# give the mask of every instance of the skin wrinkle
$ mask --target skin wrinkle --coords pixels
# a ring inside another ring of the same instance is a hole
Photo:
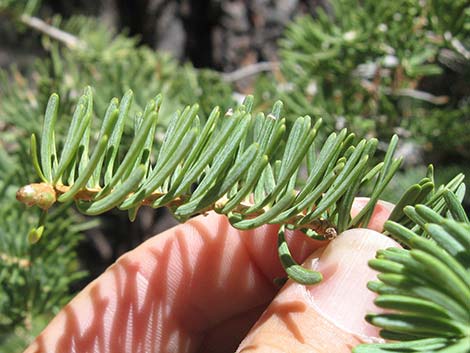
[[[257,273],[259,273],[261,277],[266,283],[267,285],[272,287],[273,291],[277,290],[278,288],[273,281],[269,277],[267,273],[265,273],[265,272],[256,259],[253,255],[249,246],[247,246],[247,241],[246,243],[245,238],[248,236],[252,236],[252,234],[246,234],[250,231],[246,231],[241,234],[241,243],[245,251],[248,256],[249,260],[253,265]]]
[[[255,305],[237,316],[219,320],[207,328],[208,333],[217,330],[217,328],[228,324],[238,317],[242,316],[244,321],[249,323],[245,325],[247,331],[241,334],[239,340],[234,340],[234,346],[236,347],[243,337],[256,321],[259,316],[264,310],[274,296],[276,290],[278,289],[275,285],[273,281],[269,279],[258,264],[253,258],[251,253],[245,242],[241,240],[241,245],[248,257],[249,262],[253,265],[252,269],[255,271],[256,281],[264,281],[266,285],[271,287],[274,294],[260,305]],[[202,352],[208,353],[211,348],[211,343],[205,342],[211,340],[207,338],[210,334],[204,338],[199,351],[197,352],[204,353]],[[250,236],[252,234],[245,234],[248,232],[243,232],[241,239],[246,235]]]
[[[147,322],[151,322],[153,324],[147,326],[147,330],[144,336],[144,340],[149,334],[153,339],[152,351],[155,351],[157,342],[161,342],[164,334],[163,329],[163,325],[156,325],[159,317],[163,320],[164,312],[164,304],[159,305],[156,300],[152,300],[152,295],[155,299],[158,293],[163,289],[156,290],[158,289],[152,290],[152,277],[147,277],[140,272],[137,272],[147,280],[147,290],[141,305],[141,311],[144,312],[146,307],[150,307]],[[162,252],[156,250],[151,247],[147,252],[152,255],[150,257],[154,259],[159,259],[163,256]],[[160,263],[160,261],[155,261],[153,265],[155,267],[164,266],[164,263]],[[167,248],[163,250],[168,251],[170,244],[165,244]],[[166,278],[159,278],[158,281],[164,282]],[[161,295],[162,299],[165,295],[164,291]],[[165,291],[169,289],[165,287]],[[155,316],[157,320],[154,320]]]
[[[259,271],[266,280],[267,283],[273,286],[273,289],[277,289],[272,281],[273,275],[273,270],[277,273],[282,273],[283,271],[279,261],[273,265],[265,263],[267,262],[260,263],[259,249],[263,249],[268,252],[278,252],[275,243],[275,237],[271,235],[275,231],[269,232],[267,236],[263,237],[258,236],[257,229],[252,229],[250,230],[240,231],[240,238],[244,248],[251,260],[259,270]],[[273,227],[272,225],[267,227]]]
[[[247,304],[245,295],[234,295],[234,293],[251,293],[253,290],[253,286],[246,283],[245,270],[230,272],[231,276],[227,278],[225,288],[220,288],[217,284],[217,276],[205,276],[203,287],[205,292],[207,288],[213,289],[218,287],[219,293],[214,293],[208,296],[200,303],[204,309],[211,318],[205,327],[208,328],[220,321],[228,318],[239,311],[240,307],[246,308]],[[252,267],[248,256],[244,250],[237,232],[233,228],[229,228],[228,222],[222,222],[218,217],[216,224],[217,242],[224,243],[228,241],[231,243],[229,256],[233,258],[233,266],[239,268],[247,268]],[[220,265],[221,259],[215,263],[213,262],[218,257],[213,255],[214,251],[219,247],[212,248],[208,240],[207,227],[203,226],[197,222],[193,222],[199,234],[204,235],[205,245],[203,249],[197,257],[201,259],[201,263],[196,266],[199,267],[198,276],[204,278],[204,272],[211,273]],[[261,286],[258,281],[257,284],[260,288],[250,297],[249,306],[255,306],[267,302],[272,296],[272,287]],[[233,297],[229,307],[226,301],[217,300],[214,296],[226,296],[227,294]],[[197,292],[194,297],[199,298],[204,298],[204,294],[199,296]],[[214,313],[217,313],[218,319],[213,318]],[[242,301],[239,301],[239,297],[242,297]],[[213,305],[217,305],[216,309]]]
[[[227,347],[233,347],[234,350],[246,335],[250,329],[256,322],[266,308],[266,305],[263,304],[221,322],[216,326],[212,327],[205,336],[197,353],[211,353],[220,352],[222,347],[227,348],[222,351],[228,351]],[[245,328],[242,330],[238,329],[241,327]]]
[[[389,238],[382,236],[372,241],[378,235],[374,231],[363,229],[353,231],[344,232],[341,239],[334,240],[323,254],[318,270],[324,275],[324,281],[318,285],[310,288],[314,301],[314,305],[317,311],[331,321],[337,322],[342,329],[349,332],[353,332],[353,327],[360,327],[361,331],[355,331],[355,333],[366,336],[375,336],[379,333],[376,328],[361,319],[362,325],[356,320],[350,319],[360,317],[365,308],[368,311],[380,312],[381,310],[373,304],[375,293],[365,290],[360,296],[356,293],[359,288],[366,288],[368,281],[375,279],[376,272],[367,266],[368,259],[373,258],[378,248],[394,247],[399,245]],[[344,321],[337,313],[349,312],[349,319]],[[348,291],[351,296],[346,301],[344,291]],[[355,248],[354,253],[349,250]],[[349,280],[354,277],[354,281]],[[355,298],[352,302],[351,298]]]
[[[292,313],[304,312],[306,309],[306,304],[301,301],[298,300],[285,303],[273,302],[273,309],[283,322],[295,339],[302,344],[305,344],[305,339],[300,328],[298,324],[292,317]]]
[[[188,310],[192,312],[192,317],[199,319],[204,322],[206,322],[210,319],[203,313],[205,312],[196,306],[198,305],[194,305],[191,309],[185,309],[187,310],[182,310],[181,315],[177,315],[177,319],[181,327],[188,332],[194,335],[200,335],[202,330],[199,324],[194,325],[194,321],[187,317]],[[178,248],[181,252],[182,267],[187,268],[197,268],[197,259],[195,265],[192,266],[189,261],[191,255],[188,246],[187,242],[183,241],[184,232],[176,231],[177,236],[176,237],[178,244]],[[186,278],[186,282],[189,288],[194,287],[195,276],[194,271],[189,271],[189,278]],[[197,232],[197,230],[193,227],[191,227],[191,231]],[[190,296],[190,293],[186,294]]]
[[[248,261],[252,266],[252,268],[255,272],[256,280],[259,284],[259,280],[265,282],[266,286],[271,287],[272,291],[272,295],[268,297],[259,305],[253,304],[253,307],[239,315],[245,316],[252,312],[256,313],[257,315],[252,317],[248,317],[249,324],[245,325],[246,329],[245,335],[249,329],[256,321],[259,316],[273,297],[275,293],[276,288],[274,284],[261,269],[257,261],[254,260],[245,241],[239,241],[240,245],[244,253],[247,255]],[[206,331],[211,332],[224,325],[234,320],[234,317],[228,317],[215,322],[206,328]],[[208,352],[210,343],[205,342],[207,340],[211,340],[207,338],[210,334],[204,338],[199,352]],[[219,229],[215,232],[225,234],[229,229],[226,223],[221,223],[219,220],[218,225]],[[253,235],[253,230],[240,232],[240,239],[242,240]],[[243,337],[242,334],[239,339],[234,341],[234,349]],[[200,309],[200,311],[208,309],[205,307]],[[221,228],[223,229],[222,231],[218,230]]]
[[[126,323],[126,326],[124,336],[124,343],[125,351],[128,352],[132,352],[132,347],[131,349],[132,342],[138,342],[137,345],[138,346],[136,350],[139,351],[140,341],[136,340],[133,341],[133,335],[135,328],[134,321],[135,311],[135,307],[131,304],[128,319]]]
[[[132,337],[134,343],[130,351],[132,352],[137,351],[140,342],[139,335],[143,333],[139,329],[140,320],[146,320],[146,316],[143,310],[140,312],[135,309],[139,307],[138,278],[140,267],[138,264],[131,264],[127,274],[122,274],[128,281],[124,287],[121,282],[121,291],[120,296],[126,300],[120,302],[124,304],[119,307],[122,316],[127,315],[127,319],[123,320],[115,319],[114,322],[120,322],[125,324],[125,329],[121,330],[117,330],[118,324],[115,331],[124,331],[124,334],[120,335],[118,339],[111,339],[115,344],[110,351],[115,351],[118,349],[117,344],[121,347],[123,346],[127,348],[123,343],[127,343],[128,336]],[[145,298],[141,306],[145,309]],[[133,326],[129,330],[129,323]],[[123,293],[127,290],[127,294]]]
[[[105,343],[97,337],[94,333],[100,323],[100,320],[91,320],[92,324],[82,333],[81,333],[79,321],[77,316],[71,307],[65,307],[65,313],[66,317],[65,328],[66,331],[72,331],[73,335],[63,335],[57,344],[55,351],[57,353],[67,352],[69,347],[75,347],[74,352],[93,352],[94,350],[95,341],[97,341],[101,350],[105,350]],[[100,317],[108,305],[109,301],[108,299],[99,297],[99,288],[95,287],[90,293],[91,296],[97,300],[92,301],[94,317]],[[40,348],[39,351],[43,351]]]
[[[148,280],[138,271],[136,274],[137,291],[138,303],[137,311],[142,311],[144,300],[145,297],[148,290]]]
[[[227,238],[227,234],[220,236],[211,236],[209,229],[197,222],[193,223],[197,226],[191,225],[185,226],[195,229],[195,236],[202,238],[203,247],[195,254],[190,252],[187,246],[190,241],[183,241],[188,238],[187,229],[179,228],[181,235],[177,236],[162,238],[157,247],[147,246],[144,254],[134,251],[126,256],[121,257],[110,269],[105,276],[106,281],[96,282],[91,285],[92,300],[98,307],[93,310],[95,315],[94,324],[102,323],[102,327],[94,327],[95,336],[102,338],[107,336],[111,339],[106,342],[108,348],[103,344],[99,346],[100,351],[121,352],[125,339],[123,333],[131,308],[143,308],[133,313],[134,328],[134,339],[133,352],[139,351],[141,341],[145,339],[147,330],[152,328],[142,327],[144,322],[148,322],[152,313],[161,313],[160,318],[155,326],[160,331],[156,336],[160,338],[155,350],[160,351],[169,345],[168,338],[178,325],[175,321],[175,312],[179,311],[180,317],[186,317],[188,302],[184,305],[178,305],[179,301],[184,301],[194,293],[191,289],[197,282],[201,286],[201,281],[194,280],[187,281],[188,274],[201,276],[201,266],[206,266],[208,270],[216,270],[220,262],[220,258],[209,255],[215,253],[210,246],[217,247],[217,243]],[[85,344],[84,338],[74,339],[79,334],[78,319],[74,319],[76,315],[77,305],[67,307],[61,316],[66,318],[66,333],[58,338],[57,353],[68,352],[70,347],[75,346],[78,352],[85,352],[90,351]],[[182,267],[189,265],[189,255],[197,257],[192,270],[188,268],[184,269],[185,278],[178,278],[172,275],[171,265],[180,265],[171,263],[169,253],[181,259]],[[109,291],[109,285],[114,288],[117,306],[111,315],[105,305],[98,305],[102,301],[106,299],[100,292],[101,287]],[[137,280],[137,274],[144,276],[148,282],[148,289],[144,300],[139,299]],[[189,340],[188,351],[192,351],[203,338],[192,332],[186,332],[186,338],[179,338],[182,342]],[[271,285],[269,289],[260,290],[254,298],[262,294],[263,300],[249,301],[254,306],[257,301],[265,305],[272,296],[273,292]],[[248,257],[239,241],[237,246],[233,246],[237,253],[243,257],[245,262]],[[46,350],[47,346],[40,335],[37,342],[40,350]],[[215,287],[210,277],[203,288],[211,288]],[[227,233],[228,224],[222,223],[225,228],[218,229],[218,233]],[[239,239],[237,232],[231,229],[231,239]],[[178,243],[186,245],[186,252],[176,245]],[[203,308],[210,310],[211,306],[204,304]],[[233,312],[227,312],[226,318],[232,316]],[[201,326],[202,331],[210,325]],[[146,261],[140,261],[143,254]],[[164,309],[172,307],[169,313]],[[182,328],[178,328],[184,332],[189,330]],[[236,283],[243,282],[234,278]],[[230,284],[232,278],[226,278]],[[104,311],[100,315],[99,307]],[[105,324],[105,318],[107,323],[111,322],[110,326]],[[175,293],[172,288],[179,288]],[[105,335],[105,330],[111,332]],[[190,290],[183,290],[189,286]],[[197,274],[192,273],[197,269]],[[103,314],[107,309],[107,315]]]
[[[308,295],[306,288],[296,283],[289,282],[283,290],[268,308],[242,343],[237,353],[286,352],[286,347],[290,347],[288,351],[299,353],[307,352],[312,353],[350,353],[350,348],[361,342],[357,338],[343,331],[316,311],[311,304],[311,299]]]
[[[103,314],[103,333],[100,337],[100,343],[99,347],[106,347],[106,349],[103,353],[109,352],[109,345],[108,343],[111,339],[111,335],[110,337],[111,332],[112,324],[113,326],[112,317],[113,317],[115,312],[116,300],[110,300]]]
[[[131,302],[130,301],[133,290],[132,286],[132,276],[136,274],[137,269],[133,263],[128,259],[124,259],[118,262],[119,265],[114,272],[114,280],[116,284],[116,292],[119,298],[122,298],[117,303],[112,322],[113,322],[111,329],[110,351],[113,352],[123,347],[124,342],[122,337],[123,333],[127,327],[127,320],[119,319],[129,315]],[[124,279],[131,283],[123,284]],[[127,273],[123,270],[124,265],[126,267]],[[116,331],[116,335],[112,333]]]
[[[118,260],[119,261],[113,270],[114,278],[114,282],[116,286],[116,292],[119,297],[118,302],[121,304],[116,309],[112,319],[113,324],[111,328],[111,339],[109,351],[114,352],[118,352],[122,349],[123,337],[118,333],[125,331],[121,325],[126,324],[126,318],[130,313],[130,308],[138,306],[138,296],[136,292],[137,288],[136,283],[136,276],[138,272],[138,267],[128,261],[128,258]],[[148,315],[156,310],[147,308],[150,303],[153,307],[154,297],[166,298],[165,292],[158,296],[155,291],[149,290],[143,304],[146,309],[139,313],[134,312],[134,322],[143,323],[134,325],[134,330],[135,344],[132,351],[139,351],[139,345],[142,340],[138,338],[140,331],[143,335],[146,331],[142,329],[142,324],[148,321]],[[162,285],[160,280],[160,284],[156,289],[161,292],[166,290],[168,286]],[[155,271],[155,275],[160,272],[159,277],[167,271]],[[85,351],[84,347],[80,347],[78,342],[79,351]],[[148,283],[154,283],[154,279],[150,278]],[[163,331],[161,337],[167,337]],[[163,338],[161,342],[163,346],[165,342]],[[160,260],[158,265],[163,265]],[[101,320],[94,320],[98,322]]]
[[[159,300],[158,310],[161,314],[161,318],[155,324],[159,332],[160,341],[155,350],[164,352],[165,347],[169,347],[170,341],[171,333],[179,328],[174,319],[174,309],[179,299],[184,294],[181,292],[184,288],[185,277],[181,275],[179,279],[175,276],[168,276],[173,271],[161,270],[162,267],[167,269],[171,269],[170,258],[170,254],[174,254],[176,238],[166,240],[166,249],[161,252],[152,248],[151,250],[155,257],[160,256],[165,260],[164,264],[157,263],[152,271],[155,281],[150,281],[151,285],[147,295],[147,300],[152,301]],[[198,338],[194,335],[190,335],[186,330],[182,330],[184,334],[180,340],[188,342],[188,347],[192,346],[197,344]],[[172,281],[178,280],[173,285],[168,283]],[[176,291],[169,291],[170,288],[176,288]],[[173,293],[173,299],[170,298]],[[191,351],[189,347],[187,352]]]

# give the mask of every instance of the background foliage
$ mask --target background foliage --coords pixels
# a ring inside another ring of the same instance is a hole
[[[33,50],[35,59],[10,63],[0,74],[0,258],[0,345],[2,352],[17,352],[32,338],[76,290],[97,274],[121,253],[155,231],[155,222],[166,222],[161,217],[143,212],[134,225],[127,225],[126,215],[113,211],[96,221],[91,221],[70,211],[55,209],[47,224],[44,240],[32,245],[27,242],[27,233],[39,216],[14,200],[15,189],[35,178],[28,156],[27,140],[31,132],[38,133],[50,93],[58,92],[61,98],[60,119],[57,124],[59,134],[64,133],[77,100],[86,84],[93,86],[95,123],[97,127],[110,99],[134,89],[134,115],[157,93],[163,93],[164,100],[156,136],[161,139],[172,112],[189,104],[200,103],[199,114],[203,120],[217,104],[223,112],[235,104],[239,92],[255,94],[255,110],[266,110],[277,98],[284,101],[288,119],[307,114],[324,119],[329,131],[347,127],[364,137],[375,136],[386,142],[394,132],[402,138],[398,154],[405,155],[405,168],[389,190],[389,200],[396,201],[395,196],[426,173],[426,163],[436,163],[438,182],[468,168],[470,144],[470,90],[467,83],[470,76],[470,8],[465,0],[431,1],[416,0],[380,1],[332,0],[314,8],[305,5],[284,31],[276,54],[265,48],[254,47],[256,60],[276,61],[272,72],[230,83],[225,76],[212,69],[232,68],[234,63],[227,59],[193,60],[197,66],[207,64],[213,66],[202,70],[142,43],[142,37],[129,36],[129,31],[115,31],[99,19],[80,15],[62,18],[54,13],[55,8],[46,2],[0,0],[1,35],[12,41],[24,38]],[[51,25],[73,35],[79,45],[71,45],[34,30],[24,19],[23,15],[43,17]],[[233,9],[208,0],[214,9],[214,22],[229,32],[231,18],[236,18]],[[98,264],[90,261],[94,253],[102,254],[103,262]],[[256,13],[248,11],[246,17],[256,26]],[[200,50],[210,57],[218,51]],[[251,62],[244,57],[236,66]],[[40,39],[41,45],[35,45],[31,38]],[[129,128],[124,140],[132,138]],[[379,149],[385,152],[387,145],[379,145]],[[83,268],[93,275],[86,278]],[[190,50],[185,59],[193,59]],[[134,35],[136,28],[129,26]]]

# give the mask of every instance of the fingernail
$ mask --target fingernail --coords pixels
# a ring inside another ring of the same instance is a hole
[[[324,279],[319,285],[309,287],[315,307],[319,313],[345,331],[364,337],[378,337],[378,329],[365,321],[364,317],[368,313],[381,311],[372,303],[377,295],[366,288],[367,282],[376,279],[376,272],[367,266],[368,260],[374,258],[377,250],[384,248],[400,246],[395,241],[377,232],[367,229],[354,229],[344,232],[327,246],[314,265],[315,269],[323,274]]]

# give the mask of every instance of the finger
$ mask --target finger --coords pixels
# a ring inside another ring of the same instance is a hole
[[[278,226],[270,225],[243,232],[230,227],[225,217],[211,213],[206,217],[196,217],[186,224],[178,226],[151,239],[122,257],[100,277],[88,286],[56,317],[36,340],[27,352],[68,352],[74,347],[84,352],[93,347],[98,352],[114,352],[124,346],[128,352],[157,349],[162,352],[174,350],[191,352],[201,345],[209,345],[222,337],[226,332],[225,327],[231,327],[231,337],[243,337],[247,329],[275,295],[277,288],[272,284],[274,278],[285,275],[277,256],[277,236]],[[300,262],[325,242],[312,241],[300,233],[287,232],[286,236],[295,259]],[[219,331],[218,335],[207,335]]]
[[[296,353],[305,352],[313,353],[350,352],[355,345],[377,336],[377,329],[363,320],[366,313],[379,310],[373,304],[374,294],[366,288],[367,282],[375,278],[375,272],[367,266],[368,259],[374,258],[377,249],[399,245],[392,240],[374,231],[365,229],[353,229],[345,232],[326,247],[323,251],[318,251],[303,264],[323,273],[324,280],[316,286],[307,287],[290,282],[283,288],[239,347],[237,353],[288,352]]]
[[[269,278],[273,279],[277,277],[286,276],[280,264],[277,253],[277,230],[280,228],[273,226],[269,226],[270,228],[266,228],[262,227],[257,229],[245,232],[240,232],[243,241],[249,252],[263,273]],[[307,239],[303,233],[299,232],[288,232],[286,234],[286,239],[289,244],[289,248],[297,262],[303,262],[311,253],[314,249],[326,246],[327,242],[316,241]],[[379,232],[383,232],[383,226],[395,206],[388,202],[379,200],[376,204],[369,223],[368,228]],[[352,218],[357,215],[368,202],[370,198],[361,197],[355,199],[352,206],[351,213]]]
[[[166,352],[195,352],[202,344],[209,345],[207,334],[221,327],[232,327],[234,337],[239,336],[238,341],[233,343],[233,350],[278,290],[273,284],[273,278],[284,274],[277,260],[276,241],[278,226],[267,226],[254,230],[242,232],[230,227],[225,217],[211,213],[206,217],[197,217],[151,239],[122,257],[101,276],[91,284],[64,308],[36,340],[27,352],[137,352],[153,351]],[[291,243],[298,261],[304,259],[320,244],[303,237],[293,237],[290,232]],[[242,316],[238,325],[230,319]],[[275,263],[274,269],[267,267]],[[239,327],[238,332],[231,325]],[[219,336],[213,336],[215,342]]]
[[[379,232],[383,232],[383,226],[389,217],[395,206],[392,203],[379,200],[375,206],[367,228]],[[351,213],[351,217],[354,218],[366,205],[369,201],[369,198],[363,197],[357,197],[354,201],[352,207]]]

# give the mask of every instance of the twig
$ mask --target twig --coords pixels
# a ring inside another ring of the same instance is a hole
[[[86,49],[86,43],[77,37],[67,32],[61,30],[55,27],[48,24],[44,21],[36,17],[30,16],[23,13],[20,17],[21,22],[26,25],[55,39],[61,42],[71,49]]]
[[[449,32],[444,33],[444,38],[448,41],[449,41],[452,46],[455,50],[457,52],[461,55],[467,60],[470,60],[470,51],[468,51],[462,43]]]
[[[431,94],[427,92],[411,89],[403,88],[405,89],[400,89],[393,91],[388,88],[384,88],[384,93],[392,95],[405,96],[428,102],[439,105],[444,104],[448,102],[448,96],[436,96]]]
[[[63,185],[51,185],[47,183],[34,183],[25,186],[19,189],[16,194],[16,199],[30,207],[35,205],[46,211],[57,201],[59,196],[64,194],[70,190],[71,186]],[[337,234],[337,230],[328,220],[322,219],[317,219],[308,224],[303,224],[301,228],[309,228],[313,230],[321,236],[324,236],[329,239],[334,238]],[[84,188],[74,195],[74,200],[91,201],[103,189],[99,188]],[[139,206],[148,206],[152,207],[153,202],[167,194],[155,191],[146,198],[140,202]],[[222,209],[229,200],[224,196],[205,209],[199,211],[202,215],[208,211]],[[242,213],[255,205],[250,202],[241,202],[230,212],[238,213]],[[184,197],[176,197],[164,205],[170,208],[180,206],[188,200]],[[294,224],[304,217],[304,211],[294,215],[285,221],[286,224]],[[250,215],[250,217],[258,216],[266,212],[268,208],[264,208]],[[133,196],[131,192],[128,197]]]
[[[385,94],[387,95],[404,96],[420,100],[439,105],[444,104],[448,102],[448,96],[435,96],[430,93],[413,89],[408,88],[398,89],[394,90],[388,87],[378,86],[374,84],[367,80],[362,80],[361,84],[368,92],[373,92],[379,89]]]
[[[470,60],[470,53],[458,39],[454,38],[451,41],[451,43],[455,50],[462,55],[465,59]]]
[[[279,62],[260,62],[254,64],[248,65],[229,73],[222,73],[222,77],[224,81],[229,82],[235,82],[250,76],[258,74],[262,72],[268,72],[273,71],[279,67]]]

